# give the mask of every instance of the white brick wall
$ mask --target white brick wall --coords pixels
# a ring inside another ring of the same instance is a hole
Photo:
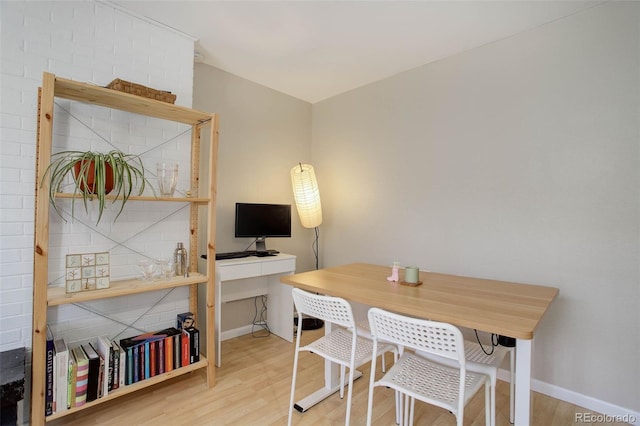
[[[43,71],[52,72],[61,77],[104,85],[117,77],[177,94],[177,104],[191,107],[192,97],[194,40],[94,1],[18,2],[1,1],[0,6],[1,23],[0,78],[0,351],[31,344],[33,233],[37,89],[41,84]],[[111,251],[112,275],[119,277],[136,275],[135,263],[145,255],[153,258],[170,256],[177,241],[188,242],[188,209],[172,214],[181,205],[163,206],[130,203],[116,223],[112,224],[113,211],[107,212],[96,232],[81,223],[95,223],[95,214],[86,215],[80,202],[76,207],[76,220],[65,223],[53,212],[51,216],[50,265],[50,285],[64,285],[60,279],[64,257],[67,253]],[[55,332],[71,342],[91,338],[101,334],[122,337],[136,333],[120,323],[129,324],[149,310],[136,324],[137,329],[150,330],[174,325],[176,313],[188,310],[186,289],[177,289],[169,294],[158,292],[97,302],[85,305],[93,312],[71,305],[49,309],[49,320]],[[60,107],[67,109],[125,152],[142,153],[183,131],[186,126],[57,99],[54,123],[54,150],[90,144],[95,150],[106,151],[111,147],[65,113]],[[155,175],[155,161],[165,159],[180,163],[181,178],[177,188],[187,189],[190,134],[181,137],[143,156],[144,165]],[[167,221],[144,231],[126,243],[134,252],[116,244],[143,230],[152,221],[170,215]],[[117,322],[105,319],[101,314],[110,314]],[[68,201],[62,201],[63,208],[68,209]]]

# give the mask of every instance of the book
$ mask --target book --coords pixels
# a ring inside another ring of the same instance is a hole
[[[144,343],[142,343],[138,345],[138,369],[141,371],[137,374],[140,379],[140,380],[144,380],[146,378],[144,374],[144,353],[146,348],[144,347]]]
[[[199,330],[194,327],[189,327],[184,330],[189,336],[189,363],[192,364],[199,361],[200,357],[199,346]]]
[[[140,371],[139,354],[140,348],[139,350],[140,345],[136,345],[133,347],[134,351],[133,361],[134,369],[134,379],[133,383],[138,382],[140,379]]]
[[[118,389],[119,385],[119,374],[120,356],[119,349],[116,342],[112,340],[111,344],[110,353],[111,358],[110,362],[112,366],[112,373],[110,379],[111,382],[109,391],[113,390]]]
[[[56,388],[55,411],[57,413],[62,412],[67,410],[68,379],[69,357],[68,348],[64,339],[55,339],[54,344],[56,353],[55,356],[55,384]]]
[[[195,326],[194,314],[191,312],[185,312],[187,313],[182,313],[177,315],[177,319],[176,328],[180,331],[181,331],[186,328],[190,327]]]
[[[126,352],[126,356],[125,367],[126,371],[125,380],[125,385],[129,385],[133,383],[133,347],[129,347],[123,350],[127,351]]]
[[[75,407],[80,407],[86,403],[89,368],[89,360],[83,349],[79,346],[72,348],[72,350],[76,363],[76,367],[77,371],[76,374],[75,403]]]
[[[150,343],[152,342],[146,341],[144,344],[144,358],[143,362],[144,368],[144,378],[147,379],[151,377],[150,374]]]
[[[181,336],[181,366],[186,366],[190,364],[190,349],[189,334],[183,329]]]
[[[165,353],[164,357],[165,359],[165,372],[170,372],[173,368],[173,336],[169,335],[165,339],[164,343]]]
[[[181,333],[179,332],[173,335],[174,345],[174,369],[179,368],[182,366],[181,348],[182,346],[181,339]]]
[[[126,352],[125,367],[126,373],[124,378],[125,380],[124,384],[128,385],[134,383],[138,381],[138,377],[136,367],[137,367],[136,363],[138,352],[137,347],[137,342],[130,338],[125,339],[121,339],[119,343],[120,348]],[[134,378],[134,371],[135,373],[135,381]],[[135,353],[133,352],[135,347]]]
[[[153,377],[153,376],[157,375],[157,345],[158,341],[151,341],[153,342],[149,342],[149,349],[150,351],[148,359],[149,367],[149,377]]]
[[[157,374],[163,374],[165,371],[165,362],[164,358],[165,354],[164,345],[165,340],[163,339],[156,342],[158,346],[157,351]]]
[[[88,343],[81,346],[86,355],[88,359],[89,368],[88,373],[88,378],[86,398],[86,402],[90,402],[98,398],[98,384],[100,365],[100,358],[98,354],[91,345]]]
[[[99,394],[99,397],[103,396],[107,396],[109,391],[109,379],[112,378],[112,374],[113,366],[111,362],[112,359],[111,354],[111,344],[109,339],[105,336],[100,336],[97,340],[96,344],[94,348],[98,353],[102,359],[103,367],[102,371],[101,386]]]
[[[104,372],[105,368],[104,358],[100,354],[97,349],[97,343],[88,343],[94,350],[98,356],[98,379],[97,394],[97,398],[102,398],[103,394]]]
[[[48,324],[46,327],[46,356],[45,397],[45,416],[53,415],[54,393],[53,395],[54,383],[54,356],[55,354],[54,339],[52,331]]]
[[[115,388],[119,388],[125,385],[126,367],[126,360],[127,354],[125,350],[119,345],[119,343],[114,340],[111,345],[114,347],[114,351],[117,355],[116,360],[118,364],[117,371],[118,372],[117,376],[117,380],[114,384]],[[116,387],[116,382],[118,383]]]
[[[73,351],[69,351],[68,372],[67,398],[67,408],[74,408],[76,405],[76,397],[77,375],[77,364],[74,356]]]

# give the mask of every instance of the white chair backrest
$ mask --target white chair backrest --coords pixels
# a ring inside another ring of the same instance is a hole
[[[314,294],[297,288],[292,288],[292,294],[295,306],[298,313],[305,314],[332,323],[349,328],[355,328],[355,322],[350,304],[345,299],[334,297]]]
[[[464,343],[461,331],[451,324],[421,319],[417,319],[393,313],[377,308],[371,308],[368,313],[372,337],[419,351],[427,352],[458,361],[459,365],[464,368],[466,364],[465,360]]]

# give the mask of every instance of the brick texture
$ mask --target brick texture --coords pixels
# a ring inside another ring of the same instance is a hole
[[[31,345],[34,206],[37,90],[41,84],[43,71],[52,72],[61,77],[103,85],[118,78],[173,92],[177,97],[176,105],[191,106],[193,78],[193,40],[100,3],[90,2],[0,2],[1,29],[0,68],[0,233],[0,351]],[[178,241],[188,242],[188,209],[181,206],[162,206],[131,203],[114,224],[115,209],[110,209],[95,230],[95,206],[91,206],[87,215],[80,202],[75,209],[76,217],[65,222],[52,212],[51,217],[49,286],[63,285],[65,254],[104,251],[111,252],[112,278],[138,276],[136,264],[139,259],[169,257]],[[141,154],[151,182],[155,185],[155,163],[162,160],[177,162],[181,168],[178,190],[188,190],[190,132],[173,139],[189,128],[182,125],[56,99],[54,126],[53,151],[79,147],[103,151],[112,149],[111,144],[126,152]],[[48,309],[49,321],[58,337],[64,337],[70,342],[89,340],[99,335],[125,337],[146,330],[158,329],[173,325],[177,313],[188,310],[187,289],[177,289],[169,293],[157,292],[91,303],[81,306],[68,305]],[[70,211],[70,203],[62,202],[63,210]],[[136,320],[134,330],[126,327]]]

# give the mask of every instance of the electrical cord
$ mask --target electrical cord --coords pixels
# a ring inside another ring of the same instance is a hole
[[[493,354],[495,350],[495,347],[498,346],[498,335],[497,335],[493,333],[491,335],[491,347],[490,352],[487,352],[479,338],[478,332],[475,328],[474,330],[477,341],[481,348],[484,353],[489,356]]]
[[[265,295],[254,297],[254,317],[252,323],[252,337],[256,338],[260,338],[267,337],[271,334],[266,318],[267,308],[266,301],[267,303],[267,296]],[[261,329],[257,331],[266,331],[266,334],[257,334],[255,327],[260,327]],[[261,298],[262,305],[258,314],[258,298]]]

